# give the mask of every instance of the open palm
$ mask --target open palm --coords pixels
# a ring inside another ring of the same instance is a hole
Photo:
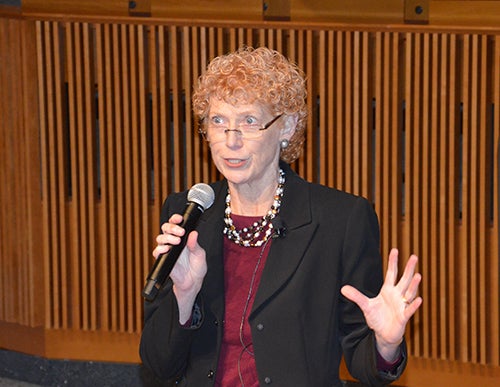
[[[373,298],[369,298],[353,287],[349,285],[344,286],[341,291],[344,296],[358,305],[364,314],[367,324],[375,333],[378,349],[381,355],[388,360],[393,357],[403,337],[407,322],[415,313],[422,303],[421,297],[417,297],[418,287],[422,276],[414,271],[418,261],[418,257],[414,255],[410,256],[401,279],[397,283],[398,267],[398,249],[392,249],[389,255],[388,267],[383,285],[378,295]]]

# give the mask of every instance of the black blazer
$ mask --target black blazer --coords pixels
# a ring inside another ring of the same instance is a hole
[[[346,284],[351,284],[367,295],[374,296],[379,292],[383,281],[382,262],[379,251],[379,230],[377,218],[370,203],[365,199],[303,180],[286,165],[281,164],[286,174],[285,189],[279,216],[287,234],[273,240],[249,319],[260,385],[289,386],[340,386],[339,365],[343,353],[349,370],[354,377],[369,385],[384,385],[398,378],[406,365],[406,347],[402,343],[403,360],[395,375],[379,373],[376,367],[376,352],[373,333],[367,326],[359,308],[341,295],[340,288]],[[203,214],[197,227],[200,245],[206,249],[208,270],[196,304],[197,320],[191,328],[182,328],[178,322],[178,310],[169,281],[153,303],[145,303],[145,326],[142,334],[140,352],[143,362],[161,378],[173,381],[178,385],[201,387],[213,385],[223,330],[224,308],[223,255],[223,221],[227,181],[212,183],[216,196],[214,204]],[[169,196],[163,206],[161,219],[164,223],[174,213],[182,213],[186,203],[186,192]]]

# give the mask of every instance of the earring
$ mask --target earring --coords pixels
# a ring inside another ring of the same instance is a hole
[[[282,150],[286,149],[289,145],[289,141],[286,139],[282,139],[280,142],[280,149]]]

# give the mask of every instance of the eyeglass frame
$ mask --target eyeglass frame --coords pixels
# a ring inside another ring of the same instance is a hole
[[[279,118],[283,116],[284,113],[282,113],[276,116],[270,121],[257,130],[258,132],[266,130],[270,128]],[[227,135],[228,132],[234,132],[238,134],[244,138],[243,133],[240,129],[234,128],[226,128],[223,133]],[[209,141],[207,134],[207,130],[203,130],[201,126],[198,131],[202,136],[204,140]],[[204,124],[200,123],[200,126]]]

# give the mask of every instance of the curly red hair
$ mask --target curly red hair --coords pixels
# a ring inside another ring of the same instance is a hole
[[[209,64],[206,71],[199,79],[192,98],[193,110],[202,124],[208,115],[210,99],[213,97],[234,105],[241,104],[250,104],[257,101],[269,107],[274,115],[282,114],[291,115],[296,115],[297,119],[296,131],[290,140],[289,146],[281,151],[280,158],[287,163],[295,161],[301,154],[305,137],[305,124],[307,115],[305,78],[303,72],[294,64],[277,51],[264,47],[255,48],[243,47],[235,52],[214,58]]]

